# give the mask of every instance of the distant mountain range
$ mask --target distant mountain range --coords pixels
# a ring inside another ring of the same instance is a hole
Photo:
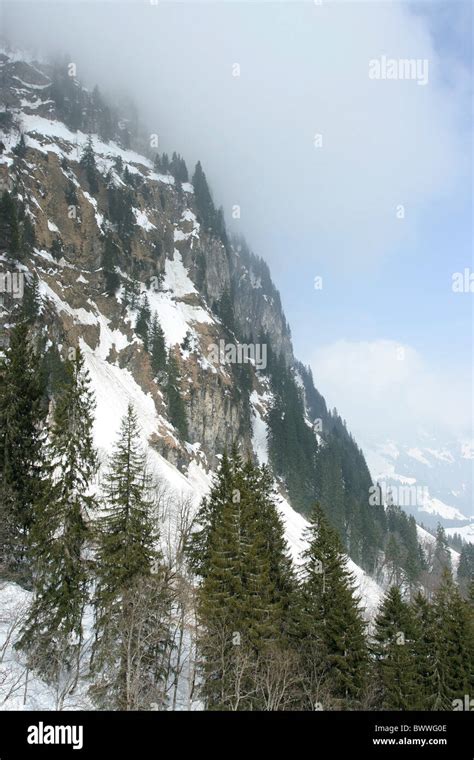
[[[381,485],[383,490],[392,492],[393,500],[400,503],[407,512],[414,515],[418,523],[422,523],[430,528],[434,528],[439,521],[450,534],[459,533],[467,540],[474,541],[474,513],[472,499],[474,454],[474,445],[472,441],[464,440],[442,440],[426,435],[415,443],[401,443],[390,440],[380,443],[370,440],[365,442],[363,448],[371,474]]]

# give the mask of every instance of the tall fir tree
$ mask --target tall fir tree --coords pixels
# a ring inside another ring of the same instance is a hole
[[[149,347],[150,318],[151,314],[147,295],[145,293],[142,297],[138,313],[135,329],[136,333],[143,341],[145,350],[148,351]]]
[[[19,647],[26,651],[31,664],[48,680],[55,681],[64,673],[78,672],[78,664],[83,642],[82,620],[88,594],[88,578],[87,563],[84,552],[88,535],[88,525],[96,504],[92,491],[92,481],[97,469],[97,455],[93,444],[94,400],[89,378],[80,349],[76,349],[74,358],[66,362],[68,379],[56,403],[47,454],[43,497],[36,508],[30,540],[31,558],[34,570],[34,600],[21,633]]]
[[[118,250],[111,236],[107,235],[102,256],[102,265],[104,277],[105,290],[108,296],[114,296],[119,287],[120,283],[120,277],[116,270]]]
[[[460,557],[457,570],[457,578],[459,587],[465,598],[469,597],[469,585],[474,582],[474,545],[470,543],[466,543],[461,547]]]
[[[167,359],[165,340],[163,331],[159,322],[157,313],[155,312],[153,316],[152,322],[149,334],[149,348],[151,355],[151,364],[153,373],[155,377],[161,372],[166,371]]]
[[[181,438],[186,441],[188,434],[188,428],[185,405],[181,394],[179,373],[177,361],[172,349],[169,349],[167,363],[168,376],[167,387],[167,396],[169,415],[171,422],[178,431]]]
[[[375,621],[372,649],[375,660],[375,671],[381,691],[381,703],[384,708],[392,710],[410,710],[415,709],[419,706],[420,698],[418,678],[419,673],[416,659],[414,642],[415,634],[412,610],[407,603],[403,601],[398,587],[392,586],[385,596]]]
[[[451,556],[445,530],[439,522],[437,526],[435,548],[431,572],[436,581],[440,582],[445,570],[451,571]]]
[[[29,582],[32,574],[27,555],[30,531],[33,523],[36,506],[42,495],[42,478],[45,411],[42,401],[44,390],[39,360],[27,322],[23,319],[14,326],[10,334],[10,342],[0,374],[0,475],[1,479],[0,500],[0,566],[8,575],[12,575],[22,582]]]
[[[93,649],[93,669],[95,680],[91,692],[96,704],[117,710],[144,709],[146,700],[150,710],[150,699],[164,697],[165,661],[164,651],[169,645],[168,622],[170,601],[161,554],[157,549],[158,535],[152,495],[152,483],[146,468],[146,456],[140,447],[138,419],[130,404],[126,415],[122,420],[118,439],[104,483],[103,513],[98,520],[96,570],[97,582],[94,600],[95,614],[95,643]]]
[[[83,149],[80,162],[85,170],[90,192],[95,195],[99,190],[98,178],[98,174],[91,134],[89,135],[86,143]]]
[[[20,233],[17,207],[13,195],[4,189],[0,202],[0,253],[6,254],[9,259],[14,259],[18,257],[20,246]]]
[[[439,650],[436,633],[436,624],[433,606],[420,590],[414,597],[411,603],[412,616],[414,635],[413,651],[418,675],[418,703],[413,706],[423,710],[431,710],[436,709],[436,705],[440,705],[442,688],[439,654]]]
[[[329,692],[339,705],[348,706],[361,700],[367,682],[368,656],[365,635],[365,625],[359,605],[360,601],[355,592],[354,577],[347,568],[347,562],[339,537],[328,521],[320,506],[316,503],[310,517],[310,525],[307,531],[308,546],[304,553],[303,578],[299,629],[298,633],[303,651],[308,644],[309,657],[314,653],[314,644],[318,646],[322,660],[319,667],[325,678]],[[307,658],[307,667],[314,668],[314,663]]]
[[[463,699],[465,694],[473,694],[474,684],[474,653],[472,631],[472,613],[468,601],[464,600],[449,570],[445,568],[440,584],[434,596],[433,607],[435,626],[436,654],[436,677],[437,685],[436,700],[432,709],[453,709],[453,701],[457,699]]]
[[[205,174],[203,170],[200,161],[196,165],[194,174],[192,178],[192,182],[195,194],[195,200],[200,221],[206,229],[216,230],[216,210],[212,198]]]
[[[38,316],[41,306],[41,298],[39,288],[39,279],[35,271],[32,276],[25,280],[25,285],[24,294],[21,306],[22,317],[29,322],[34,322]]]
[[[261,706],[259,688],[262,665],[275,646],[283,653],[293,581],[292,570],[283,533],[283,528],[272,499],[270,474],[248,462],[244,465],[235,450],[230,458],[224,456],[211,494],[203,503],[197,516],[199,529],[192,538],[190,552],[192,565],[201,577],[197,607],[200,630],[199,643],[199,662],[202,681],[202,695],[208,709],[257,709]]]

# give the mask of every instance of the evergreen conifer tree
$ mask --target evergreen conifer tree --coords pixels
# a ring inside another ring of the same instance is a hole
[[[414,641],[413,650],[418,676],[418,684],[419,696],[418,703],[412,706],[425,711],[435,709],[435,705],[440,704],[441,688],[439,661],[439,649],[436,638],[436,624],[433,607],[423,593],[419,592],[414,596],[411,606],[413,618]]]
[[[283,528],[272,499],[272,484],[269,472],[253,465],[250,461],[244,465],[235,450],[230,459],[224,454],[211,494],[203,503],[197,516],[198,528],[192,539],[190,549],[191,564],[201,577],[197,605],[200,628],[199,647],[203,697],[208,709],[258,709],[262,705],[259,687],[262,671],[270,656],[276,652],[284,653],[294,579],[283,533]]]
[[[151,356],[151,363],[154,376],[156,377],[160,371],[162,372],[166,370],[167,355],[164,334],[158,319],[157,313],[155,311],[153,318],[149,336],[149,345]]]
[[[96,570],[97,582],[94,600],[95,614],[95,641],[93,659],[93,670],[96,677],[91,692],[96,703],[116,710],[150,709],[150,701],[165,701],[164,682],[166,675],[166,653],[170,646],[169,635],[170,593],[162,560],[157,544],[159,537],[156,527],[152,494],[152,483],[146,468],[146,458],[140,446],[138,419],[130,404],[122,421],[118,439],[105,480],[103,513],[98,522]]]
[[[209,188],[206,177],[204,173],[200,161],[196,165],[192,181],[195,193],[195,200],[200,220],[205,228],[215,231],[216,223],[216,211]]]
[[[95,506],[95,499],[91,492],[92,481],[97,468],[97,456],[93,445],[94,401],[89,378],[80,349],[76,349],[75,359],[67,361],[68,381],[57,401],[47,452],[43,497],[36,507],[30,540],[32,561],[34,570],[34,598],[27,620],[22,629],[19,647],[27,652],[30,663],[48,680],[57,680],[63,672],[77,671],[83,638],[82,620],[88,592],[87,564],[84,554],[90,518]]]
[[[142,298],[138,313],[135,329],[136,333],[143,341],[145,350],[148,351],[149,347],[150,318],[151,314],[148,298],[145,292]]]
[[[13,149],[13,153],[19,158],[24,158],[26,154],[27,150],[25,139],[23,133],[21,133],[20,138],[18,143]]]
[[[474,654],[472,632],[472,617],[468,602],[463,599],[448,569],[445,569],[439,586],[435,594],[433,605],[435,625],[436,653],[436,672],[437,686],[436,701],[432,709],[453,709],[453,701],[457,699],[463,699],[465,694],[471,694],[474,686]]]
[[[446,569],[450,571],[451,569],[451,558],[445,530],[442,525],[438,523],[436,534],[436,540],[432,571],[432,572],[435,577],[440,579]]]
[[[104,275],[106,295],[114,296],[120,284],[120,277],[116,271],[117,253],[117,249],[110,235],[106,237],[104,249],[102,256],[102,264]]]
[[[17,209],[15,201],[12,195],[6,189],[2,195],[0,203],[0,253],[5,253],[10,259],[14,259],[18,256],[20,245],[20,234]]]
[[[299,635],[303,651],[307,648],[306,667],[312,669],[314,665],[310,658],[314,652],[314,644],[318,646],[323,663],[319,666],[325,674],[330,693],[339,703],[347,706],[361,699],[367,680],[368,658],[365,636],[365,626],[354,587],[354,579],[347,567],[347,562],[338,535],[329,523],[320,506],[316,504],[311,514],[309,527],[307,532],[308,546],[303,555],[304,563],[304,576],[302,585]]]
[[[469,594],[469,586],[474,580],[474,545],[466,542],[461,549],[460,558],[457,570],[457,578],[460,589],[465,597],[468,598]]]
[[[42,493],[42,468],[43,434],[45,411],[42,403],[43,385],[39,361],[28,328],[28,323],[24,320],[16,324],[11,331],[9,347],[7,351],[4,364],[0,371],[0,475],[1,479],[0,500],[0,566],[20,579],[29,580],[31,571],[27,555],[30,529],[33,523],[35,510]]]
[[[25,279],[25,283],[24,294],[22,302],[22,315],[24,319],[30,322],[34,322],[39,313],[41,302],[39,287],[39,282],[37,274],[35,272],[30,279]]]
[[[188,430],[185,405],[181,394],[178,367],[177,361],[171,348],[169,349],[167,363],[168,376],[167,389],[167,396],[169,413],[170,419],[172,423],[178,431],[181,438],[186,441],[188,434]]]
[[[99,191],[98,179],[98,175],[91,135],[89,135],[87,142],[83,149],[81,157],[81,165],[84,167],[91,194],[95,194]]]
[[[420,697],[419,690],[417,663],[415,657],[415,647],[414,643],[415,633],[412,613],[408,604],[403,601],[398,587],[392,586],[387,593],[375,620],[375,627],[372,648],[375,659],[376,672],[382,692],[382,704],[386,709],[399,710],[409,710],[414,709],[418,706]]]

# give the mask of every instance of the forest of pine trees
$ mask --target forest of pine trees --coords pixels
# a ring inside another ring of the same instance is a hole
[[[101,710],[167,710],[176,700],[184,641],[190,640],[192,697],[209,710],[452,710],[474,687],[474,594],[471,550],[463,552],[458,585],[453,578],[446,537],[439,527],[431,564],[431,585],[410,594],[401,591],[398,579],[389,587],[372,626],[368,626],[337,528],[315,500],[309,518],[305,549],[297,566],[291,560],[275,498],[275,483],[271,471],[234,451],[222,455],[212,489],[179,542],[184,551],[179,561],[163,554],[158,485],[150,474],[140,440],[140,426],[131,404],[123,417],[114,450],[100,472],[92,437],[95,404],[82,354],[77,348],[66,359],[56,358],[62,367],[53,386],[41,358],[40,343],[35,335],[35,287],[32,281],[29,314],[20,309],[0,373],[1,468],[0,577],[23,583],[32,593],[32,603],[22,621],[16,645],[31,670],[56,687],[63,700],[85,680],[91,702]],[[144,320],[155,372],[167,371],[173,389],[178,378],[174,355],[167,351],[156,314]],[[386,515],[400,526],[397,507]],[[174,408],[178,430],[180,408]]]
[[[281,522],[272,498],[272,480],[268,471],[240,458],[236,453],[223,457],[213,490],[201,506],[188,550],[191,565],[198,578],[197,609],[199,628],[197,665],[202,685],[200,690],[207,710],[310,709],[370,709],[417,710],[453,709],[452,704],[472,689],[474,624],[472,600],[462,597],[447,569],[431,601],[420,593],[410,602],[404,599],[396,586],[390,587],[376,618],[373,631],[369,633],[339,537],[318,504],[311,512],[307,547],[298,573],[289,561]]]

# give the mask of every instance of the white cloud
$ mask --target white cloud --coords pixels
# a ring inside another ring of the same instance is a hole
[[[447,76],[452,64],[435,51],[426,18],[412,14],[407,3],[205,3],[185,3],[122,4],[111,14],[108,4],[56,5],[50,14],[42,2],[25,17],[19,3],[16,36],[41,40],[46,47],[68,49],[81,75],[114,88],[121,86],[131,91],[164,149],[182,151],[190,164],[200,158],[213,186],[217,203],[223,202],[228,221],[234,204],[241,206],[240,228],[255,250],[269,261],[285,261],[290,253],[294,267],[322,256],[329,266],[358,266],[387,255],[396,243],[415,234],[419,214],[431,201],[447,196],[467,167],[468,144],[461,128],[467,93],[460,93],[462,77]],[[421,88],[416,81],[374,81],[369,78],[369,60],[383,56],[429,60],[429,83]],[[396,210],[401,203],[405,208],[405,221],[397,219]],[[315,133],[322,134],[322,148],[314,147]],[[232,76],[235,62],[240,65],[240,77]]]
[[[422,431],[432,434],[462,437],[472,435],[472,403],[469,378],[461,379],[448,367],[430,367],[413,347],[381,339],[374,341],[352,342],[341,340],[317,350],[311,362],[316,386],[324,394],[329,405],[336,404],[339,412],[347,421],[349,427],[362,442],[371,439],[385,440],[390,438],[404,442],[416,441]]]

